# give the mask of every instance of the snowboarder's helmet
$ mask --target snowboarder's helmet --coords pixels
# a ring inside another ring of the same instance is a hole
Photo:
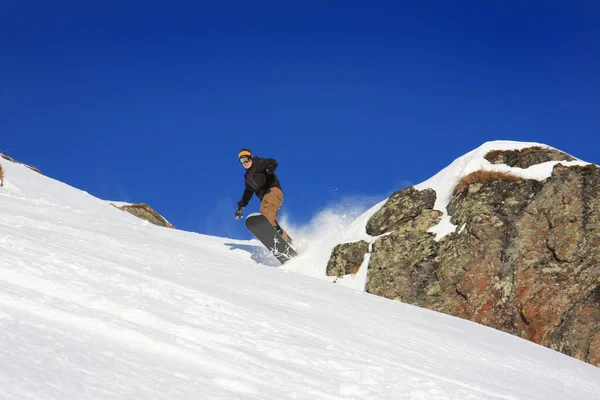
[[[245,148],[244,148],[242,149],[241,149],[238,155],[238,158],[244,157],[244,156],[248,157],[252,157],[252,153],[249,149]]]

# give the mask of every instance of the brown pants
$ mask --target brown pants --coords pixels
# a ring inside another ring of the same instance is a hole
[[[274,227],[277,223],[277,215],[280,208],[283,202],[283,194],[282,190],[276,187],[272,187],[263,197],[260,208],[260,213],[264,215],[271,223]],[[282,236],[287,242],[290,239],[288,234],[284,229]]]

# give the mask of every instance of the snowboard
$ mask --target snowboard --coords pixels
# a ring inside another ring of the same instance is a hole
[[[253,213],[248,215],[245,221],[245,225],[250,232],[274,255],[281,264],[298,255],[296,251],[285,241],[281,235],[264,215],[260,213]]]

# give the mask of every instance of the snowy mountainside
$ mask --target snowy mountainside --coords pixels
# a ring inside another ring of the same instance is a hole
[[[0,399],[56,399],[75,398],[98,399],[285,399],[392,399],[595,399],[600,391],[600,369],[518,338],[476,324],[352,290],[289,271],[293,269],[271,268],[256,262],[257,242],[226,239],[162,228],[140,220],[84,192],[20,166],[3,162],[6,183],[0,190],[0,387]],[[308,252],[298,263],[315,257]]]
[[[414,187],[418,190],[430,188],[436,191],[436,202],[434,208],[443,212],[442,221],[428,231],[436,234],[436,241],[457,229],[451,222],[446,208],[452,196],[453,190],[461,178],[472,172],[479,170],[506,172],[528,179],[543,180],[551,176],[554,165],[560,163],[566,166],[585,165],[590,163],[572,157],[575,161],[550,161],[535,165],[525,169],[499,164],[492,164],[484,158],[487,153],[494,150],[519,150],[532,147],[538,147],[560,151],[544,144],[533,142],[505,141],[500,140],[487,142],[475,149],[459,157],[432,177]],[[353,276],[348,274],[340,279],[325,276],[325,268],[332,250],[337,244],[344,243],[357,242],[363,240],[372,244],[378,238],[366,234],[367,221],[387,202],[387,197],[349,222],[344,222],[327,211],[318,216],[323,221],[317,221],[316,225],[324,225],[333,228],[331,232],[321,232],[313,237],[309,237],[307,246],[310,250],[307,254],[286,264],[284,268],[315,277],[358,290],[364,290],[367,277],[367,271],[369,260],[369,253],[365,258],[357,274]],[[291,229],[292,236],[297,234]]]

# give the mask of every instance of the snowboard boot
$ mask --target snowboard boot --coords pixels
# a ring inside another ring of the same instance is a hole
[[[282,229],[278,223],[279,222],[275,222],[275,228],[276,230],[289,245],[291,245],[292,244],[292,240],[287,233]]]

